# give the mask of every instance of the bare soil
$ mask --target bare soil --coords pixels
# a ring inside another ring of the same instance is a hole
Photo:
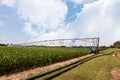
[[[120,59],[120,52],[117,52],[117,55]]]
[[[120,80],[120,68],[115,68],[111,71],[112,77],[113,75],[114,80]]]
[[[119,57],[120,59],[120,49],[116,49],[115,47],[114,54],[114,55]]]
[[[53,64],[48,66],[35,68],[36,69],[27,70],[25,71],[12,74],[0,76],[0,80],[17,80],[24,79],[31,76],[36,75],[41,73],[46,72],[50,70],[52,70],[59,67],[69,64],[76,61],[80,59],[82,59],[89,56],[93,55],[94,54],[90,54],[85,56],[84,56],[72,59],[66,61]]]

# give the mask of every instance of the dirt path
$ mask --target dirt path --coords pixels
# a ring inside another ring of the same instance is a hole
[[[120,68],[115,68],[111,71],[112,77],[113,75],[114,80],[120,80]]]
[[[114,79],[115,80],[120,80],[120,68],[116,67],[117,68],[112,69],[111,73]],[[116,57],[117,55],[120,59],[120,49],[115,49],[118,51],[115,51]]]
[[[26,78],[30,76],[36,75],[40,73],[44,72],[55,69],[56,68],[63,66],[67,64],[69,64],[76,61],[80,59],[82,59],[89,56],[93,55],[94,54],[90,54],[85,56],[84,56],[72,59],[71,59],[67,61],[56,63],[48,66],[35,68],[35,69],[28,70],[21,72],[20,72],[13,74],[8,75],[0,76],[0,80],[18,80]]]
[[[120,52],[117,52],[117,55],[120,59]]]
[[[119,57],[120,59],[120,49],[115,49],[114,52],[115,50],[115,55]]]

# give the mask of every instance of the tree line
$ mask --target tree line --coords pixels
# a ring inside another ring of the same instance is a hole
[[[112,47],[115,48],[119,48],[120,50],[120,41],[117,41],[113,43]]]
[[[117,41],[115,42],[111,45],[109,46],[112,48],[119,48],[120,50],[120,41]],[[0,43],[0,46],[8,46],[9,44]],[[71,46],[74,47],[79,47],[77,48],[82,47],[84,46],[82,46]],[[105,46],[100,46],[103,47],[107,47]],[[66,46],[62,46],[60,47],[64,47]]]

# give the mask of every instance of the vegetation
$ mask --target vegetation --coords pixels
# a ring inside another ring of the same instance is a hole
[[[104,56],[96,58],[85,63],[67,72],[62,75],[59,76],[52,80],[67,80],[65,79],[70,80],[113,80],[113,78],[111,74],[112,69],[117,68],[115,67],[120,67],[120,58],[116,57],[118,56],[106,55],[108,56]],[[109,49],[102,52],[108,53],[114,51],[111,49]]]
[[[109,48],[110,47],[104,46],[100,46],[100,50],[105,50]]]
[[[0,43],[0,46],[7,46],[9,44],[4,44]]]
[[[113,45],[115,48],[119,48],[120,50],[120,41],[116,41]]]
[[[11,47],[1,46],[0,49],[0,75],[1,75],[13,72],[14,71],[16,71],[32,68],[34,67],[47,65],[54,63],[66,60],[76,57],[84,55],[86,55],[89,50],[86,48],[72,48],[56,47]]]

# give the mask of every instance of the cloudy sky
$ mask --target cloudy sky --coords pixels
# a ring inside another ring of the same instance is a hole
[[[103,45],[111,45],[114,41],[119,40],[120,40],[120,0],[0,0],[0,43],[21,43],[33,41],[44,40],[52,39],[71,38],[75,38],[94,37],[100,37],[100,44]]]

